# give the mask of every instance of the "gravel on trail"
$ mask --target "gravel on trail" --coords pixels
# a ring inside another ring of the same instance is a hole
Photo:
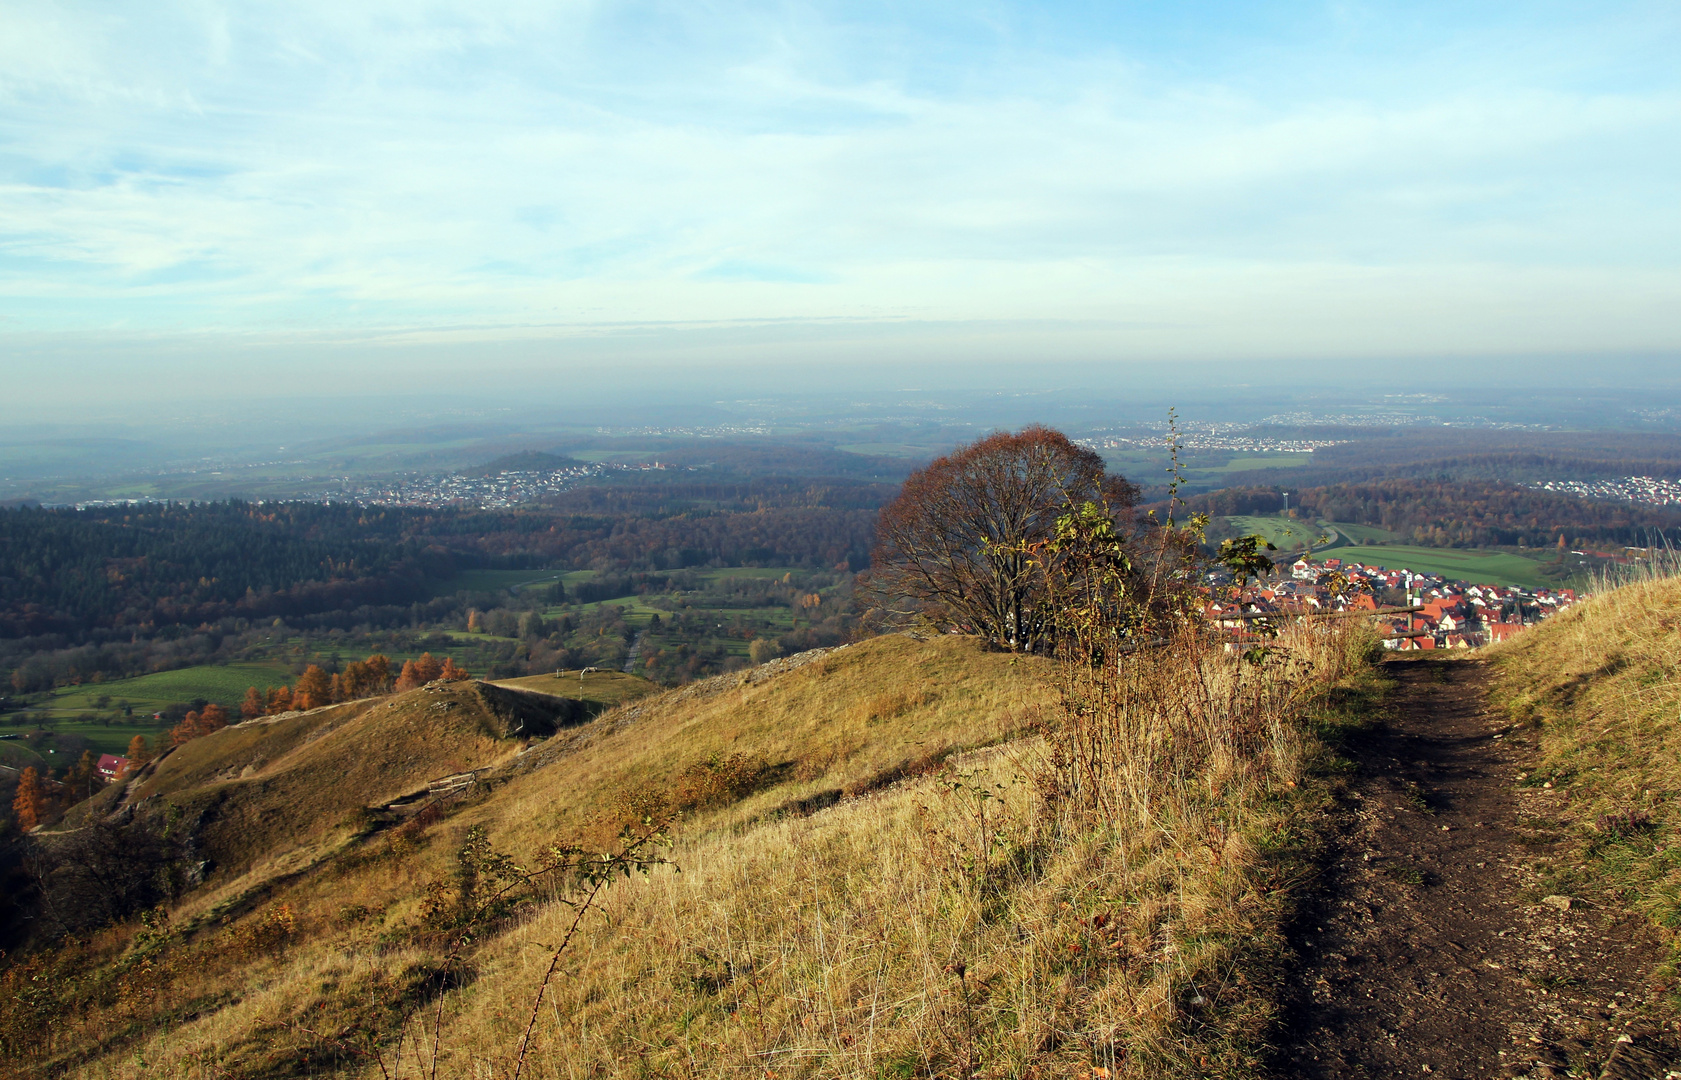
[[[1387,660],[1384,671],[1397,682],[1374,723],[1353,736],[1343,750],[1358,768],[1334,806],[1316,888],[1292,930],[1296,958],[1274,1072],[1285,1077],[1602,1077],[1623,1080],[1681,1077],[1681,1043],[1663,1018],[1648,978],[1661,956],[1658,941],[1644,920],[1587,896],[1552,895],[1543,885],[1548,865],[1571,856],[1567,793],[1517,783],[1538,755],[1535,733],[1495,716],[1485,704],[1488,666],[1474,657]]]

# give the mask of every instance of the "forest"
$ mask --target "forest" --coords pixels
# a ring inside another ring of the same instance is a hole
[[[1681,540],[1681,510],[1613,501],[1588,499],[1493,481],[1439,481],[1416,479],[1394,479],[1361,483],[1346,483],[1290,490],[1291,509],[1302,518],[1376,526],[1395,532],[1411,543],[1439,547],[1542,547],[1556,545],[1561,538],[1571,547],[1603,544],[1646,546],[1667,537],[1671,543]],[[1216,517],[1278,513],[1284,504],[1280,487],[1232,487],[1188,498],[1189,509]]]
[[[1628,476],[1681,477],[1681,437],[1669,434],[1604,431],[1512,431],[1418,426],[1388,430],[1361,428],[1255,428],[1245,433],[1260,438],[1268,436],[1343,440],[1315,451],[1311,463],[1293,468],[1228,472],[1224,482],[1239,487],[1283,486],[1291,489],[1390,479],[1501,482],[1540,480],[1594,480]]]
[[[448,585],[463,570],[547,568],[610,575],[583,588],[592,604],[619,574],[643,573],[621,596],[670,580],[673,571],[729,567],[779,567],[848,578],[868,564],[879,486],[840,482],[764,481],[739,485],[666,485],[589,490],[577,499],[595,512],[558,507],[511,511],[428,510],[311,503],[260,504],[239,502],[140,505],[105,509],[0,509],[0,666],[21,694],[94,679],[113,679],[227,658],[263,655],[290,635],[421,637],[435,627],[465,628],[469,610],[486,611],[536,599]],[[481,666],[506,668],[515,663],[515,645],[485,643],[474,658]]]

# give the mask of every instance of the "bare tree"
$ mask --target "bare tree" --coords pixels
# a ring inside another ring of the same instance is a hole
[[[1106,478],[1101,456],[1072,442],[1061,432],[1035,425],[1016,433],[997,432],[913,472],[896,500],[881,512],[869,581],[879,609],[894,616],[924,618],[936,626],[984,636],[1005,647],[1030,651],[1041,646],[1054,625],[1041,570],[1045,544],[1055,533],[1058,519],[1090,502],[1120,509],[1134,504],[1137,489],[1120,477]]]

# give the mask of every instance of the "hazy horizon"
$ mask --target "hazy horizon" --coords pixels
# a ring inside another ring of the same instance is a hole
[[[638,383],[653,398],[762,385],[779,394],[858,385],[1121,387],[1132,381],[1242,379],[1244,369],[1388,385],[1673,385],[1681,353],[1681,211],[1672,194],[1681,151],[1681,16],[1668,6],[1311,5],[1049,6],[670,5],[301,5],[119,10],[76,4],[0,11],[0,326],[10,423],[258,397],[500,396],[562,401],[592,382]]]

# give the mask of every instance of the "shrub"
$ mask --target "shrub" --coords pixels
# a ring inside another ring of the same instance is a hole
[[[674,791],[676,805],[684,810],[703,809],[720,805],[743,798],[767,785],[774,775],[773,767],[761,755],[732,753],[727,755],[716,755],[690,766],[679,775]]]

